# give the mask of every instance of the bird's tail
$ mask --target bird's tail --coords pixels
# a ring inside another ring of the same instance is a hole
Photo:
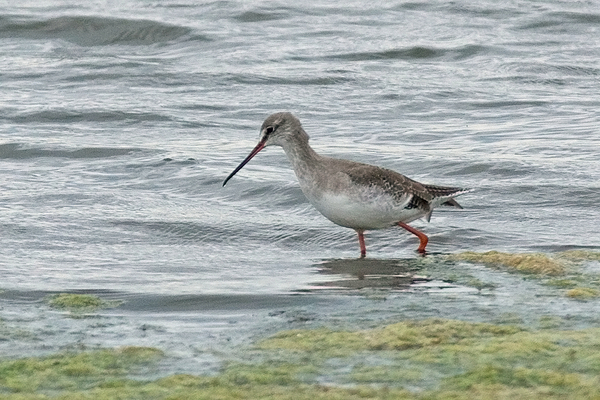
[[[428,222],[430,220],[432,209],[438,205],[451,206],[460,209],[464,208],[453,198],[455,197],[472,191],[472,189],[465,188],[449,187],[440,186],[432,185],[423,185],[426,189],[434,198],[432,201],[433,206],[430,211],[425,218]]]

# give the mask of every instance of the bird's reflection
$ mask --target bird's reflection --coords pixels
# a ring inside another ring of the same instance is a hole
[[[331,281],[319,282],[313,285],[318,288],[339,289],[387,288],[400,289],[407,289],[411,284],[428,280],[427,278],[417,275],[419,268],[418,262],[413,259],[376,259],[365,258],[361,259],[341,259],[327,260],[315,265],[320,274],[333,275]]]

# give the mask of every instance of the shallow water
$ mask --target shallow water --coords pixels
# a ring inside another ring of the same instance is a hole
[[[211,2],[130,0],[114,3],[55,1],[27,1],[0,6],[0,188],[0,259],[1,317],[9,323],[24,324],[46,343],[31,351],[51,350],[75,343],[106,345],[142,341],[141,327],[165,316],[157,325],[172,333],[164,346],[183,349],[198,335],[218,343],[231,336],[238,343],[270,330],[261,326],[267,319],[275,330],[287,326],[289,319],[277,317],[279,311],[300,315],[293,323],[315,321],[357,325],[359,312],[374,312],[381,304],[347,294],[310,294],[313,288],[327,286],[332,276],[323,272],[331,261],[359,256],[355,232],[331,224],[306,202],[281,148],[267,148],[223,188],[220,183],[255,145],[262,120],[273,111],[290,110],[300,118],[317,152],[391,168],[422,182],[475,188],[459,200],[465,210],[436,210],[430,223],[413,223],[431,237],[428,249],[434,254],[490,250],[552,253],[567,249],[600,250],[598,195],[599,186],[600,60],[600,15],[594,3],[519,2],[463,4],[436,2],[351,3]],[[440,315],[485,320],[502,313],[502,297],[481,297],[470,288],[448,288],[436,279],[432,288],[400,290],[370,322],[393,318],[429,316],[427,311],[407,313],[407,304],[420,304],[425,296],[431,310],[444,310],[448,297],[461,299],[457,308]],[[115,328],[108,333],[86,333],[91,327],[49,312],[40,299],[48,293],[79,290],[125,299],[124,305],[105,316]],[[417,240],[399,228],[367,233],[368,256],[382,260],[414,260]],[[560,312],[584,317],[590,305],[559,299],[534,309],[538,315]],[[485,271],[486,277],[517,298],[525,287],[507,284],[505,274]],[[45,319],[51,333],[64,323],[76,326],[67,340],[57,334],[43,336]],[[13,355],[32,349],[30,342],[18,347],[9,341],[2,349]],[[530,299],[520,305],[525,321],[532,318]],[[159,347],[162,335],[149,335]],[[424,284],[410,281],[409,289]]]

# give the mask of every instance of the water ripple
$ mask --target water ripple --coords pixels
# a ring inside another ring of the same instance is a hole
[[[347,61],[391,60],[397,59],[404,60],[413,60],[438,58],[448,56],[454,59],[461,59],[468,58],[483,52],[489,51],[488,47],[476,45],[469,45],[458,48],[451,48],[447,49],[419,46],[379,51],[355,52],[326,56],[327,59],[337,59]]]
[[[97,158],[103,158],[119,156],[130,155],[134,152],[139,152],[141,149],[131,148],[84,148],[76,150],[45,149],[37,148],[25,148],[16,143],[9,143],[7,144],[0,144],[0,159],[28,159],[44,157],[69,158],[74,159]]]
[[[277,20],[285,18],[286,16],[285,14],[278,12],[253,11],[252,11],[246,11],[234,17],[234,19],[240,22],[244,23],[248,23],[270,21]]]
[[[5,117],[4,118],[10,120],[15,123],[29,123],[33,124],[41,122],[80,122],[84,121],[89,122],[108,122],[131,121],[170,121],[171,119],[165,116],[154,113],[127,111],[107,111],[97,110],[81,111],[58,109],[35,112],[24,113]]]
[[[21,20],[17,18],[0,18],[0,37],[5,38],[47,39],[52,38],[65,40],[83,46],[114,45],[147,45],[171,41],[190,34],[192,30],[186,27],[146,20],[86,16],[64,16],[43,20]]]

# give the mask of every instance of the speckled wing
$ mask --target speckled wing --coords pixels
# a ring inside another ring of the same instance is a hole
[[[358,185],[377,187],[394,198],[400,204],[405,204],[404,208],[411,209],[418,208],[424,213],[429,213],[431,209],[430,204],[434,197],[423,185],[401,174],[391,170],[373,166],[368,166],[371,168],[364,168],[365,164],[361,164],[359,168],[352,168],[345,171],[353,182]]]

